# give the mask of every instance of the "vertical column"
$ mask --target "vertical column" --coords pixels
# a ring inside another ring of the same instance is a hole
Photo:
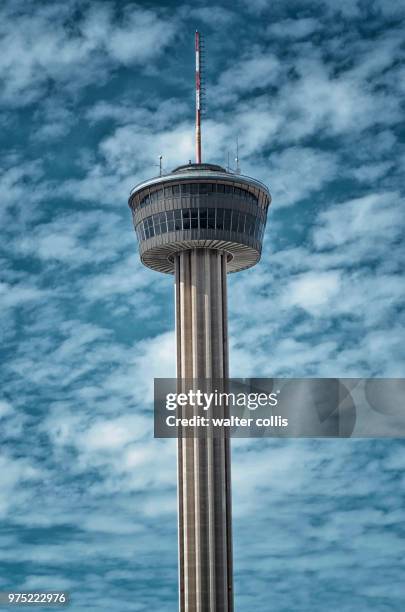
[[[179,554],[180,612],[233,612],[231,513],[230,452],[229,438],[205,437],[201,438],[179,438],[178,445]],[[227,314],[226,303],[226,256],[218,251],[207,249],[195,249],[175,255],[176,324],[177,346],[177,372],[180,386],[183,379],[222,379],[228,376]]]

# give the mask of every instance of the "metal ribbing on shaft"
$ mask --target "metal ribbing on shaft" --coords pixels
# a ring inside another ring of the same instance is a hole
[[[180,612],[233,612],[231,513],[230,463],[229,438],[206,437],[202,438],[179,438],[178,449],[179,549]],[[176,324],[177,346],[177,370],[179,379],[225,379],[228,375],[228,357],[226,291],[226,255],[219,251],[208,249],[195,249],[175,255]]]

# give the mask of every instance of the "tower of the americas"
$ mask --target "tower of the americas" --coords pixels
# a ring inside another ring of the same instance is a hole
[[[178,167],[168,174],[142,182],[132,190],[129,201],[139,245],[140,258],[144,265],[161,273],[174,274],[176,307],[177,375],[179,386],[185,380],[228,379],[227,274],[240,271],[255,265],[260,259],[268,209],[271,201],[269,190],[259,181],[208,163],[201,163],[201,36],[196,33],[196,162]],[[199,437],[178,437],[179,591],[181,612],[232,612],[233,606],[230,441],[227,435]]]

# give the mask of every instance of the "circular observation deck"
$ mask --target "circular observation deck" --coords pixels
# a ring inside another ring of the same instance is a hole
[[[212,164],[189,164],[175,169],[172,173],[142,182],[131,191],[129,202],[139,243],[140,258],[144,265],[160,272],[174,273],[174,255],[181,251],[197,248],[207,248],[219,250],[227,254],[227,272],[234,272],[251,267],[259,261],[261,254],[262,242],[271,196],[266,186],[257,180],[242,175],[230,173],[220,166]]]

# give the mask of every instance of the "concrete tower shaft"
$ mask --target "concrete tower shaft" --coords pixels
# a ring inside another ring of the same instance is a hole
[[[231,509],[230,465],[229,438],[215,438],[208,435],[204,438],[179,437],[178,443],[179,562],[180,602],[180,612],[233,612]],[[228,375],[227,308],[226,289],[226,255],[217,250],[200,248],[181,252],[175,256],[176,325],[177,345],[177,368],[180,390],[186,379],[201,380],[203,385],[206,379],[226,379]]]

